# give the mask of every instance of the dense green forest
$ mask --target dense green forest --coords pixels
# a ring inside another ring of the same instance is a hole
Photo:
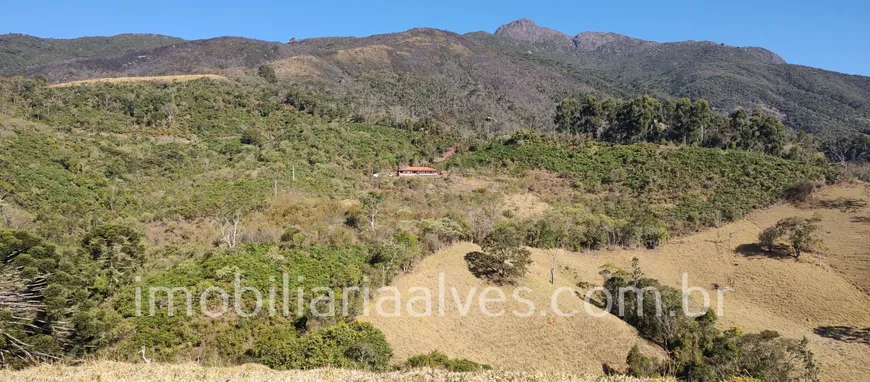
[[[346,318],[323,319],[306,315],[207,318],[168,315],[136,316],[136,289],[169,284],[199,292],[218,286],[231,288],[236,273],[245,275],[244,284],[265,289],[285,271],[293,275],[291,289],[323,286],[334,289],[386,285],[429,253],[455,241],[483,242],[500,227],[510,226],[518,243],[544,248],[559,246],[578,251],[616,246],[655,246],[666,239],[732,220],[780,200],[790,188],[803,181],[824,182],[837,177],[824,158],[811,151],[794,156],[784,127],[761,112],[728,118],[710,113],[702,100],[658,107],[654,117],[646,112],[658,102],[646,96],[615,105],[616,117],[583,114],[592,101],[564,101],[560,106],[559,133],[521,132],[500,140],[453,131],[433,122],[398,123],[391,127],[361,123],[324,98],[289,87],[262,71],[245,79],[49,87],[44,79],[18,77],[0,80],[0,247],[3,300],[14,302],[0,312],[2,364],[17,367],[41,361],[97,355],[135,362],[143,351],[161,361],[195,360],[213,365],[259,362],[276,368],[349,367],[383,370],[389,368],[392,352],[382,333],[373,326]],[[541,218],[523,221],[498,209],[505,191],[535,191],[554,206]],[[433,165],[445,171],[445,176],[425,180],[380,176],[408,164]],[[449,360],[436,353],[419,356],[409,363],[465,370],[486,367],[467,360]],[[735,123],[747,124],[751,140],[711,138]],[[534,170],[553,174],[554,188],[535,188]],[[644,127],[608,140],[606,130],[632,123]],[[469,179],[486,180],[507,176],[499,185],[476,186]],[[674,127],[660,130],[645,129],[660,123]],[[351,308],[359,309],[363,301],[355,297]]]

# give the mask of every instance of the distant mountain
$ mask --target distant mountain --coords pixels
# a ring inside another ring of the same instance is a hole
[[[210,39],[187,41],[115,55],[97,56],[91,58],[47,64],[26,70],[26,74],[42,73],[47,75],[54,82],[113,76],[161,75],[194,73],[203,70],[213,70],[222,68],[249,67],[286,56],[286,48],[284,44],[237,37],[221,37]]]
[[[501,26],[495,31],[494,35],[517,41],[541,45],[567,51],[586,52],[601,51],[613,54],[636,53],[655,48],[667,44],[683,44],[701,46],[715,44],[707,41],[700,42],[694,41],[688,41],[672,43],[662,43],[644,40],[614,33],[608,33],[588,31],[577,34],[573,38],[559,31],[539,26],[529,19],[520,19]],[[757,47],[745,47],[740,49],[750,53],[767,62],[781,64],[787,63],[780,56],[766,49]]]
[[[6,34],[0,36],[0,75],[7,75],[19,72],[37,66],[60,62],[74,59],[111,56],[184,42],[181,38],[151,34],[124,34],[108,37],[86,37],[71,39],[61,39],[41,38],[23,34]]]
[[[532,43],[552,44],[553,46],[567,48],[572,44],[571,37],[561,32],[551,29],[537,26],[532,20],[526,19],[520,19],[501,26],[495,31],[495,35],[518,41],[522,41]]]
[[[652,42],[613,33],[583,32],[573,37],[522,19],[500,26],[494,33],[478,32],[463,34],[424,28],[362,38],[317,38],[281,43],[229,37],[173,43],[125,53],[120,49],[89,52],[92,57],[44,64],[17,65],[6,73],[46,74],[52,82],[121,75],[128,76],[221,72],[235,68],[251,71],[263,62],[272,65],[280,78],[349,109],[355,116],[371,121],[388,119],[394,122],[429,117],[446,123],[494,132],[509,131],[524,127],[551,130],[555,104],[564,97],[589,92],[605,96],[632,97],[645,92],[667,100],[685,97],[709,99],[714,108],[726,113],[738,108],[761,108],[781,118],[787,124],[805,131],[826,134],[870,130],[870,77],[849,75],[789,64],[770,50],[754,47],[735,47],[707,41]],[[32,45],[14,56],[38,57],[51,49]],[[8,55],[0,60],[0,67],[11,68]]]

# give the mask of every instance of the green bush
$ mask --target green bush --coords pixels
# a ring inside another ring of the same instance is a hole
[[[490,365],[477,363],[466,359],[451,359],[446,355],[437,351],[433,351],[432,353],[417,355],[410,358],[405,362],[406,367],[413,368],[424,368],[445,369],[452,372],[471,372],[483,370],[489,370],[493,368]]]
[[[306,369],[328,367],[340,367],[382,371],[387,369],[392,355],[392,349],[381,332],[368,323],[352,322],[348,324],[344,323],[317,329],[298,338],[291,329],[277,330],[273,332],[268,332],[254,340],[251,353],[257,361],[276,369]]]

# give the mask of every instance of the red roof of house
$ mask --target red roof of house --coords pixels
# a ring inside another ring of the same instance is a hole
[[[407,167],[402,168],[398,171],[432,171],[437,172],[437,170],[433,168],[427,167],[419,167],[409,166]]]

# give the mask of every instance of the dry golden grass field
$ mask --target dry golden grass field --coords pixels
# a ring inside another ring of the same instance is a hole
[[[198,74],[194,75],[178,75],[156,76],[132,77],[124,77],[102,78],[91,79],[75,81],[50,85],[50,87],[64,87],[81,85],[104,83],[118,83],[141,82],[181,82],[194,80],[203,78],[207,78],[217,80],[226,80],[227,78],[223,76],[214,74]]]
[[[457,374],[439,370],[419,369],[403,372],[375,373],[351,370],[333,369],[274,371],[264,366],[251,364],[233,367],[203,367],[193,364],[133,364],[101,361],[78,366],[47,365],[13,372],[0,370],[0,381],[38,382],[130,381],[153,382],[176,382],[189,381],[222,382],[230,381],[237,382],[287,381],[310,382],[330,381],[341,382],[351,381],[442,382],[453,381],[476,382],[530,382],[534,381],[547,382],[618,382],[671,381],[666,379],[640,379],[625,377],[608,377],[588,376],[563,373],[523,372],[486,372]]]
[[[737,326],[752,332],[770,329],[795,338],[806,336],[821,365],[823,381],[870,381],[870,316],[870,272],[870,208],[842,209],[842,201],[870,201],[862,185],[829,187],[819,194],[814,205],[798,208],[788,205],[778,205],[722,227],[674,240],[654,250],[622,250],[575,253],[558,251],[558,272],[555,285],[549,283],[549,257],[546,251],[533,250],[534,263],[521,285],[534,289],[527,296],[540,310],[549,310],[552,291],[559,286],[575,286],[580,281],[601,285],[600,267],[607,263],[630,269],[631,258],[638,257],[644,273],[679,289],[683,271],[687,273],[690,286],[699,286],[714,291],[714,284],[736,288],[725,294],[720,325],[722,329]],[[372,317],[366,318],[385,332],[398,360],[434,350],[507,369],[563,370],[584,373],[600,373],[602,362],[622,368],[627,351],[636,343],[642,344],[648,353],[654,354],[653,346],[638,337],[634,329],[613,316],[594,318],[584,313],[569,318],[533,317],[515,317],[510,310],[526,311],[525,305],[508,303],[506,316],[489,318],[475,307],[467,317],[460,317],[449,294],[444,316],[414,318],[405,313],[399,317]],[[826,248],[820,263],[815,254],[807,254],[799,261],[789,258],[772,258],[756,249],[757,233],[787,216],[808,216],[819,214]],[[472,277],[462,256],[478,247],[464,242],[427,257],[412,273],[401,277],[395,285],[406,296],[415,296],[407,289],[421,286],[437,289],[439,272],[444,272],[447,288],[456,287],[461,300],[475,287],[479,294],[486,284]],[[566,293],[560,295],[560,307],[565,311],[583,308],[584,301]],[[713,307],[718,303],[713,292]]]

